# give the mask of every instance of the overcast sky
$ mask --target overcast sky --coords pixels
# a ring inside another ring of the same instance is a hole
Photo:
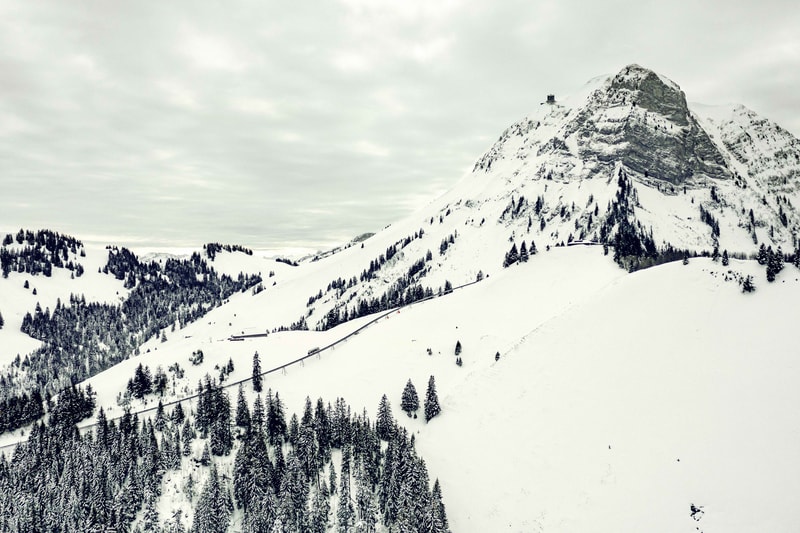
[[[507,126],[538,106],[548,92],[568,93],[596,75],[615,72],[634,61],[678,82],[691,102],[742,103],[800,135],[800,11],[794,1],[642,1],[592,2],[584,0],[376,0],[226,1],[0,0],[0,229],[49,227],[81,238],[151,245],[198,245],[210,241],[240,243],[259,248],[326,247],[367,231],[375,231],[425,204],[452,185]]]

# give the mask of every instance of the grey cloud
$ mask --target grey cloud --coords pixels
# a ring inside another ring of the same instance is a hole
[[[324,247],[366,231],[374,231],[407,214],[454,183],[504,128],[537,106],[545,94],[577,88],[588,78],[638,61],[676,80],[693,100],[715,102],[739,101],[774,119],[795,133],[800,132],[800,103],[791,88],[798,86],[798,11],[785,1],[727,4],[551,1],[398,2],[315,2],[298,5],[257,2],[76,2],[0,0],[0,184],[0,226],[47,226],[77,234],[103,234],[196,246],[207,240],[235,241],[255,246]]]

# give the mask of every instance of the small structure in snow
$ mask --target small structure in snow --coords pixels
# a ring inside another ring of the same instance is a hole
[[[555,95],[551,94],[548,94],[547,97],[546,103],[549,104],[555,104]]]

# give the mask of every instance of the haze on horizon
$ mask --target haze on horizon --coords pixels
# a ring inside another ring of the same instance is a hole
[[[0,230],[49,228],[85,239],[148,246],[197,246],[210,241],[233,242],[261,249],[324,249],[366,232],[376,231],[427,203],[452,185],[507,126],[540,104],[547,93],[561,94],[578,88],[588,79],[636,62],[679,83],[691,102],[740,103],[800,134],[800,47],[800,12],[788,1],[647,4],[628,1],[589,5],[575,0],[530,3],[450,0],[433,4],[420,0],[401,2],[354,0],[278,5],[250,2],[113,3],[0,0]]]

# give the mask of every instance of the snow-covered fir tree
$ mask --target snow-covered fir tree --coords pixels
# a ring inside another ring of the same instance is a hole
[[[429,379],[424,406],[425,416],[426,422],[438,415],[441,411],[436,390],[435,379],[432,374]]]
[[[419,409],[419,398],[415,387],[410,379],[409,379],[403,390],[401,400],[401,408],[409,417]]]

